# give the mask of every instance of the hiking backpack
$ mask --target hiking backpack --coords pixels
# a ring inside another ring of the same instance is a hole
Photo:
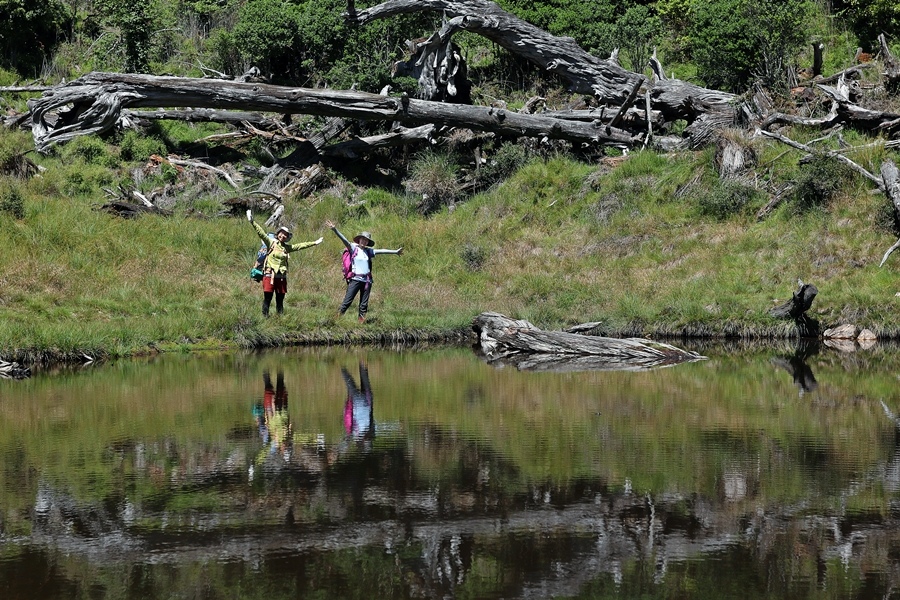
[[[353,261],[357,253],[360,249],[360,245],[357,245],[352,253],[346,248],[343,249],[341,256],[342,275],[348,284],[350,280],[354,275],[353,270]],[[372,266],[371,256],[367,255],[369,258],[369,268],[371,274]]]
[[[264,242],[263,242],[257,252],[257,255],[253,266],[250,271],[250,278],[258,282],[263,279],[265,262],[270,251]],[[274,240],[276,236],[272,233],[267,233],[268,237]]]

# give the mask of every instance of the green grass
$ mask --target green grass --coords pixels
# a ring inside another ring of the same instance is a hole
[[[65,147],[47,157],[33,158],[46,170],[32,179],[1,178],[8,209],[0,211],[0,353],[7,354],[88,352],[121,355],[157,348],[276,345],[299,339],[346,339],[396,330],[436,332],[467,329],[474,315],[495,310],[549,329],[589,321],[602,321],[608,332],[653,331],[784,331],[784,323],[773,322],[765,312],[791,295],[799,277],[820,288],[812,313],[827,326],[852,318],[856,324],[884,332],[900,331],[896,308],[895,259],[879,270],[881,256],[896,236],[878,223],[886,198],[869,193],[870,184],[844,174],[824,204],[798,211],[792,198],[762,223],[755,222],[755,212],[766,199],[755,194],[728,195],[713,173],[710,151],[663,156],[647,151],[634,153],[616,167],[591,165],[560,156],[531,159],[508,180],[455,206],[423,218],[406,197],[342,182],[309,198],[288,198],[286,220],[295,227],[297,241],[324,236],[326,243],[293,255],[286,315],[266,320],[260,314],[261,290],[246,276],[257,246],[255,234],[243,218],[195,218],[216,213],[229,192],[216,187],[200,194],[188,187],[174,205],[174,216],[126,220],[97,209],[107,199],[103,190],[144,165],[125,162],[110,168],[120,150],[93,140]],[[340,242],[323,226],[331,218],[348,237],[365,228],[374,232],[379,247],[405,247],[405,255],[377,257],[369,323],[361,327],[353,319],[333,319],[344,288],[339,269]],[[761,145],[756,152],[781,181],[801,181],[807,168],[777,145]],[[0,133],[0,148],[22,142],[21,133]],[[891,154],[882,151],[872,153],[870,163]],[[818,164],[813,174],[827,174],[827,165]]]

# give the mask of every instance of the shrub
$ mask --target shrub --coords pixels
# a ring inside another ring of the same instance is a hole
[[[487,162],[481,166],[479,173],[482,183],[489,186],[499,182],[509,177],[526,164],[529,160],[529,155],[524,146],[510,143],[500,146],[494,155],[488,158]]]
[[[124,135],[120,145],[120,156],[122,160],[143,162],[149,159],[150,156],[154,154],[165,156],[167,152],[165,144],[159,139],[153,136],[149,136],[134,130],[129,130]]]
[[[852,179],[853,173],[850,167],[833,158],[822,155],[818,155],[802,168],[794,189],[792,196],[794,211],[799,214],[826,207],[844,185]]]
[[[105,142],[94,136],[79,136],[70,141],[62,148],[60,153],[62,158],[67,161],[71,161],[76,159],[89,164],[112,167],[114,167],[116,162],[112,156]]]
[[[25,218],[24,198],[18,186],[7,182],[2,183],[4,184],[0,184],[0,212],[10,214],[16,219],[21,219]]]
[[[479,246],[471,244],[465,244],[461,251],[461,257],[469,270],[474,271],[479,271],[484,264],[487,258],[487,251],[483,248]]]
[[[735,215],[741,214],[759,198],[760,192],[754,188],[735,181],[723,181],[718,185],[702,194],[697,198],[699,211],[702,216],[710,217],[718,221],[723,221]]]
[[[419,209],[423,214],[430,214],[443,206],[452,204],[456,198],[458,193],[457,173],[458,167],[448,154],[436,152],[430,150],[421,154],[414,160],[410,170],[410,176],[404,183],[405,188],[411,193],[422,196],[418,203]]]

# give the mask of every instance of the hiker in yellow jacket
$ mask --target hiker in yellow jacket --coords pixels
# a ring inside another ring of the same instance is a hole
[[[263,301],[262,312],[264,316],[268,317],[273,294],[276,301],[276,312],[281,315],[284,310],[283,303],[284,297],[287,292],[287,277],[289,260],[289,253],[320,244],[324,241],[322,237],[312,242],[289,243],[293,233],[286,227],[281,225],[276,232],[274,239],[270,238],[264,228],[257,224],[253,219],[251,210],[247,210],[246,215],[256,232],[267,248],[266,256],[263,267],[263,277],[262,281],[263,293]]]

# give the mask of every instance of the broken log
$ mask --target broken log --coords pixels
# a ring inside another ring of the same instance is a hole
[[[514,366],[521,370],[579,371],[584,370],[643,370],[701,360],[707,357],[666,344],[641,338],[612,338],[579,334],[566,331],[543,331],[527,321],[511,319],[499,313],[486,312],[476,316],[472,326],[478,336],[480,349],[489,363],[497,363]]]
[[[796,319],[800,317],[810,309],[815,298],[818,292],[817,287],[811,284],[806,284],[801,279],[798,283],[798,289],[792,294],[792,298],[788,301],[768,311],[771,317],[783,319]]]
[[[775,319],[793,320],[797,326],[800,337],[807,338],[818,337],[819,331],[819,322],[805,314],[810,309],[818,291],[815,285],[805,283],[798,279],[798,288],[792,295],[790,300],[769,310],[769,315]]]
[[[37,150],[44,153],[53,145],[83,135],[105,132],[112,128],[124,108],[175,107],[213,108],[352,118],[368,121],[391,121],[414,126],[429,125],[457,127],[490,132],[517,138],[523,136],[566,140],[571,142],[634,147],[640,144],[642,136],[607,126],[518,113],[490,107],[440,103],[401,97],[387,97],[366,92],[288,87],[265,84],[177,77],[93,72],[28,102],[32,117],[32,132]],[[59,119],[50,117],[58,111]]]
[[[885,35],[882,33],[877,37],[880,49],[879,53],[881,61],[885,69],[883,73],[885,80],[885,88],[892,94],[900,93],[900,62],[892,53],[887,43]]]

